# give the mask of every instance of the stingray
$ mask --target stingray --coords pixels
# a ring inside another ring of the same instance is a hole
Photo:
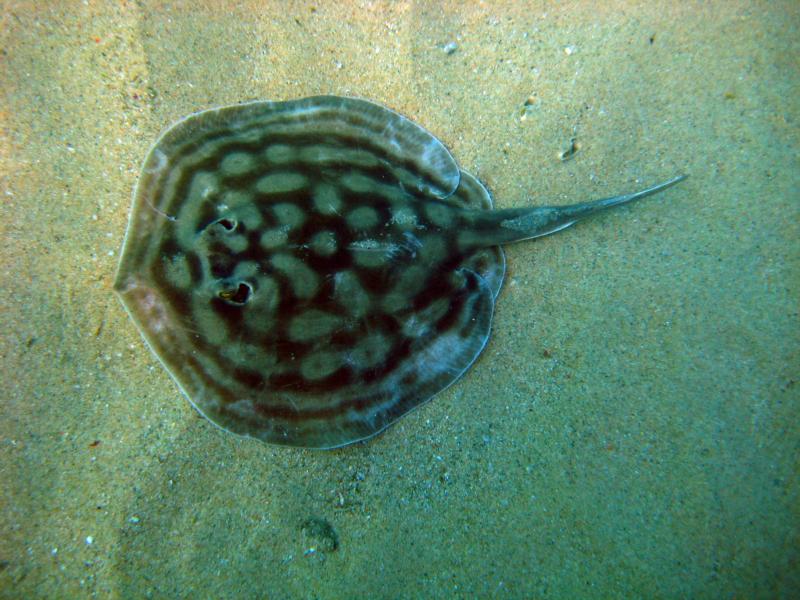
[[[371,437],[454,382],[471,366],[487,343],[494,306],[506,271],[501,245],[555,233],[594,213],[654,194],[684,179],[683,175],[634,193],[574,205],[493,210],[491,195],[478,179],[461,169],[443,144],[425,129],[392,110],[362,99],[324,96],[281,102],[253,102],[192,113],[163,132],[146,157],[136,190],[114,287],[147,343],[198,412],[223,429],[274,444],[330,449]]]

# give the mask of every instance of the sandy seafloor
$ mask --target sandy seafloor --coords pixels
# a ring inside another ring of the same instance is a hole
[[[800,3],[794,2],[297,2],[6,2],[0,11],[1,235],[0,597],[8,598],[789,598],[799,589],[799,393],[800,175],[798,123]],[[487,350],[462,380],[373,440],[331,452],[272,447],[225,433],[198,416],[148,350],[111,289],[139,165],[161,129],[192,110],[253,99],[287,99],[323,93],[363,96],[393,107],[431,130],[493,191],[497,207],[577,201],[624,192],[685,172],[690,179],[662,195],[537,241],[507,247],[508,272]],[[574,136],[579,150],[570,162],[558,158]]]

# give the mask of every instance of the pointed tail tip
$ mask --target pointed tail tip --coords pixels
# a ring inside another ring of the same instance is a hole
[[[659,193],[679,183],[687,178],[688,174],[681,174],[668,180],[661,182],[639,191],[632,193],[606,199],[602,202],[604,207],[608,207],[631,202],[637,200]]]
[[[597,211],[632,202],[658,193],[679,183],[687,178],[688,174],[681,174],[668,180],[656,184],[635,192],[607,198],[587,203],[580,206],[592,209],[586,213],[587,215]]]
[[[669,187],[687,179],[690,175],[683,173],[667,181],[662,184],[662,188]]]
[[[675,185],[688,178],[688,174],[681,174],[671,178],[632,195],[639,197],[656,193],[664,190]]]

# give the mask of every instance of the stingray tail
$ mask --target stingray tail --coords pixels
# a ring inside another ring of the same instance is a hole
[[[594,214],[616,206],[629,203],[660,192],[686,179],[687,175],[680,175],[637,192],[615,196],[594,201],[563,206],[553,206],[474,212],[475,240],[481,239],[481,246],[499,245],[543,236],[565,229],[578,221]]]

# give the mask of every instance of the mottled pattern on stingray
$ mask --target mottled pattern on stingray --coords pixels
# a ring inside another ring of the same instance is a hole
[[[201,112],[184,119],[165,132],[147,156],[140,179],[115,287],[150,346],[199,411],[222,428],[273,443],[312,447],[335,447],[371,436],[452,383],[472,364],[487,342],[495,297],[503,281],[503,251],[470,238],[481,234],[464,215],[492,208],[488,192],[473,176],[461,171],[444,146],[428,132],[391,110],[363,100],[335,97],[319,97],[287,102],[258,102]]]

